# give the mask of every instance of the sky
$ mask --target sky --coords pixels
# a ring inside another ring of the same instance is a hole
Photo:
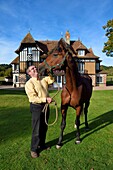
[[[25,0],[0,0],[0,64],[10,64],[17,56],[15,50],[19,47],[21,42],[29,31],[35,40],[60,40],[60,38],[64,38],[67,29],[70,33],[71,40],[76,40],[80,39],[84,45],[88,48],[92,48],[95,55],[101,57],[98,59],[102,60],[101,65],[109,66],[113,66],[113,57],[108,57],[102,51],[104,44],[107,40],[103,26],[107,24],[107,21],[113,19],[113,0],[79,0],[81,1],[73,0]]]

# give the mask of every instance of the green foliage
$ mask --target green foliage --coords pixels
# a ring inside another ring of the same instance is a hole
[[[5,76],[8,77],[12,77],[12,68],[8,68],[5,72]]]
[[[0,64],[0,77],[12,77],[12,66],[9,64]]]
[[[0,71],[4,71],[9,68],[12,68],[11,64],[0,64]]]
[[[0,71],[0,77],[4,77],[5,71]]]
[[[107,76],[113,76],[113,66],[107,66],[101,65],[100,68],[100,70],[105,71],[107,74]]]
[[[108,40],[106,40],[108,41],[104,43],[104,46],[102,52],[106,53],[107,56],[113,57],[113,18],[112,20],[108,20],[107,24],[104,26],[103,27],[103,28],[106,32],[105,36],[106,36]]]
[[[74,127],[75,117],[75,110],[71,108],[68,109],[67,116],[67,122],[66,127],[64,132],[64,136],[63,145],[61,149],[57,150],[55,146],[58,140],[60,132],[61,115],[60,112],[60,93],[55,97],[58,107],[59,113],[57,122],[52,126],[48,127],[47,138],[47,145],[51,146],[50,150],[41,152],[39,158],[33,160],[30,155],[31,128],[31,115],[29,109],[29,104],[27,96],[23,90],[0,90],[0,153],[0,170],[39,170],[37,169],[44,170],[94,170],[112,170],[113,168],[113,100],[112,102],[113,94],[113,90],[99,91],[94,91],[91,99],[91,103],[89,109],[88,118],[90,130],[86,132],[84,128],[84,117],[81,117],[81,125],[80,127],[82,143],[78,145],[75,145],[75,131]],[[53,111],[50,115],[49,121],[52,122],[55,117],[54,108]],[[53,97],[56,91],[50,91],[50,95]]]

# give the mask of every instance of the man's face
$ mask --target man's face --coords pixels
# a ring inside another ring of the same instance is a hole
[[[30,66],[29,69],[29,75],[32,77],[37,77],[38,75],[37,68],[34,66]]]

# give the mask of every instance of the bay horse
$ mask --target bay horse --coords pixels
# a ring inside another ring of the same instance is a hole
[[[88,76],[81,76],[78,70],[77,64],[72,55],[74,52],[74,51],[71,46],[67,44],[63,38],[62,37],[58,43],[58,46],[50,52],[45,60],[41,63],[40,67],[45,67],[46,69],[54,71],[55,70],[64,70],[65,73],[66,83],[62,90],[61,95],[61,112],[62,116],[61,127],[61,131],[59,139],[57,144],[56,147],[59,148],[62,146],[63,136],[63,132],[66,126],[66,117],[67,111],[69,106],[75,109],[76,110],[76,114],[75,125],[77,129],[76,132],[76,139],[75,143],[78,144],[81,142],[80,136],[80,132],[79,128],[80,124],[80,116],[83,110],[84,110],[85,120],[85,125],[86,129],[88,129],[88,125],[87,116],[88,108],[90,103],[90,99],[92,95],[92,79]]]

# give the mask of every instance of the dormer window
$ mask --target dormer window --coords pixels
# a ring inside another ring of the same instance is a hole
[[[85,50],[78,50],[78,55],[80,56],[84,56],[85,54]]]
[[[32,47],[28,47],[27,55],[28,53],[28,55],[32,55]]]

